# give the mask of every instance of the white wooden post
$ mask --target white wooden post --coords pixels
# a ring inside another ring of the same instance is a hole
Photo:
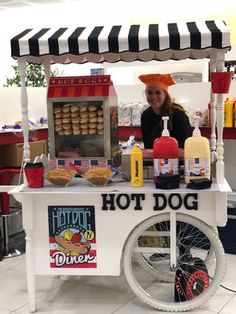
[[[29,136],[28,115],[28,102],[27,91],[25,83],[26,77],[26,61],[21,59],[19,60],[18,61],[18,68],[21,81],[21,109],[22,123],[24,140],[23,151],[23,161],[25,162],[29,162],[30,160],[30,155]],[[26,183],[26,179],[24,175],[24,183]]]
[[[217,131],[217,152],[216,173],[216,177],[217,183],[222,184],[223,184],[224,180],[224,146],[223,139],[224,117],[224,103],[223,94],[216,94],[216,109]],[[224,70],[225,56],[224,52],[221,51],[217,53],[216,70],[218,72],[223,72]]]
[[[47,86],[46,99],[45,98],[46,108],[47,106],[47,97],[48,93],[49,83],[51,72],[51,66],[50,61],[46,61],[48,62],[43,62],[45,74]],[[45,155],[42,159],[45,169],[49,170],[49,156],[48,154],[46,158]],[[47,142],[48,144],[48,153],[49,151],[50,143],[49,141],[49,137]],[[47,115],[47,119],[49,122],[49,118]]]
[[[50,75],[51,71],[51,67],[50,62],[43,62],[45,74],[47,85],[47,89],[48,91],[49,83]]]
[[[26,235],[25,239],[26,241],[26,264],[27,284],[29,300],[29,309],[31,313],[35,312],[36,310],[36,291],[35,272],[34,249],[35,249],[34,242],[34,227],[35,229],[34,222],[34,206],[33,197],[32,195],[26,198],[21,198],[20,201],[22,202],[23,210],[23,227],[25,231]]]
[[[176,266],[176,256],[177,258],[176,247],[177,242],[176,237],[176,212],[172,210],[171,212],[170,210],[170,264],[171,268],[175,268]]]
[[[210,120],[211,128],[210,141],[211,159],[212,164],[217,159],[216,148],[216,97],[214,93],[213,94],[212,89],[211,87],[210,96]],[[210,72],[215,72],[216,68],[215,62],[215,58],[211,58],[210,65]]]

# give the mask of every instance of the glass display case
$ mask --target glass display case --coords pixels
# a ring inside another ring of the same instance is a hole
[[[50,159],[76,160],[76,164],[92,162],[98,165],[110,160],[116,159],[119,154],[118,125],[117,96],[112,82],[109,75],[104,75],[100,76],[62,77],[51,77],[48,92],[48,118],[49,140],[49,149]]]

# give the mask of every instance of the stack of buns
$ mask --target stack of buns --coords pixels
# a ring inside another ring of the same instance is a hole
[[[103,116],[103,110],[102,106],[94,105],[90,105],[86,103],[80,103],[78,104],[65,104],[61,107],[54,108],[54,125],[56,134],[61,135],[93,135],[98,134],[102,135],[104,133]]]

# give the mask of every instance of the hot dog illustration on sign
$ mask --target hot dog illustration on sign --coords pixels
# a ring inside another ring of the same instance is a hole
[[[96,260],[96,236],[95,229],[94,206],[48,206],[49,220],[49,232],[50,254],[50,264],[51,268],[61,267],[66,268],[74,267],[81,268],[96,268],[97,263]]]

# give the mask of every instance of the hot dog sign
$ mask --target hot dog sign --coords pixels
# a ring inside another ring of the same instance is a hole
[[[153,211],[162,211],[168,208],[172,210],[177,210],[182,208],[188,210],[198,210],[198,193],[185,193],[187,194],[174,193],[166,194],[162,193],[157,193],[152,195],[153,197]],[[116,194],[102,194],[102,210],[110,210],[110,211],[118,209],[125,210],[132,208],[135,210],[141,210],[145,208],[145,204],[146,198],[144,193],[136,194],[128,194],[124,193]]]
[[[48,206],[49,222],[50,267],[53,268],[96,268],[97,264],[96,259],[96,236],[95,229],[94,206]]]

